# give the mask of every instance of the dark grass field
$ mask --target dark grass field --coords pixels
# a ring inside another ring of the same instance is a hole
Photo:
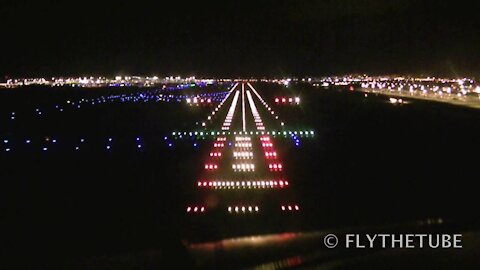
[[[294,231],[305,231],[408,222],[429,218],[441,218],[477,230],[479,216],[475,208],[479,203],[476,186],[479,165],[475,155],[480,149],[480,111],[461,107],[415,100],[401,106],[388,103],[388,98],[338,89],[320,89],[300,84],[284,88],[278,85],[253,84],[266,101],[272,105],[274,97],[280,95],[301,96],[300,106],[272,106],[286,123],[285,130],[315,130],[315,138],[302,138],[299,147],[289,138],[276,138],[275,143],[286,167],[286,175],[291,184],[290,199],[298,201],[302,208],[298,214],[287,214],[277,211],[265,212],[255,216],[234,216],[218,212],[199,217],[186,216],[185,205],[193,199],[203,199],[195,185],[213,140],[169,140],[174,145],[170,148],[164,138],[176,130],[199,130],[198,122],[205,118],[213,107],[204,106],[192,107],[177,102],[115,103],[56,111],[54,106],[68,101],[118,92],[132,93],[143,89],[47,89],[35,88],[0,91],[0,137],[11,145],[11,153],[0,147],[0,198],[1,248],[5,261],[22,268],[36,269],[43,265],[67,265],[80,260],[88,267],[89,257],[126,255],[125,266],[137,252],[158,250],[152,257],[160,262],[175,261],[182,267],[191,266],[192,261],[182,243],[216,240],[228,237]],[[266,202],[282,202],[286,193],[260,191],[259,196]],[[109,150],[105,148],[110,137],[114,139]],[[273,125],[273,120],[265,120],[266,126]],[[202,91],[190,89],[173,93]],[[36,115],[36,108],[41,108],[42,116]],[[11,112],[15,112],[15,120],[10,119]],[[25,145],[25,139],[31,139],[31,144]]]

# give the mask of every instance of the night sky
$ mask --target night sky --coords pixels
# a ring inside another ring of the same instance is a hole
[[[125,3],[120,1],[104,4],[85,2],[62,4],[15,0],[0,4],[1,51],[0,64],[0,77],[36,76],[105,75],[127,74],[136,75],[155,75],[240,76],[244,77],[322,75],[354,73],[387,74],[395,73],[456,76],[478,76],[480,72],[480,21],[477,8],[458,1],[364,0],[286,1],[226,1],[222,4],[198,1],[194,4],[180,1],[166,4],[159,1],[149,5],[135,1]]]

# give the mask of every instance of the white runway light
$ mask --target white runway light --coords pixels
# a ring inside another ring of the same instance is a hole
[[[234,151],[233,154],[234,158],[237,159],[253,159],[253,152],[249,151],[238,151],[240,152]]]
[[[240,143],[235,143],[235,147],[240,148],[252,148],[252,143],[250,142],[238,142]]]
[[[205,206],[189,206],[186,208],[186,212],[189,213],[201,213],[205,212],[206,208]]]
[[[238,206],[228,206],[227,209],[228,213],[237,214],[255,213],[259,212],[259,207],[255,205],[240,205]]]
[[[247,95],[247,96],[251,110],[257,130],[261,131],[265,130],[265,128],[262,121],[257,109],[257,108],[254,102],[251,94],[249,90],[246,91]]]
[[[234,97],[231,105],[224,121],[222,128],[222,130],[230,130],[230,128],[235,111],[237,105],[240,92],[237,90]]]
[[[288,181],[279,179],[280,180],[244,180],[240,181],[228,180],[199,181],[197,183],[197,187],[204,189],[232,189],[230,190],[237,189],[281,189],[286,188],[290,185]]]
[[[242,116],[243,130],[245,133],[246,129],[246,125],[245,108],[245,91],[244,86],[245,86],[242,82]]]
[[[237,164],[232,164],[232,169],[236,172],[253,172],[255,169],[255,165],[251,163],[241,163]]]

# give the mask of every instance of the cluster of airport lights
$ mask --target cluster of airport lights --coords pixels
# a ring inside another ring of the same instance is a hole
[[[263,131],[265,128],[259,114],[256,106],[251,95],[250,91],[246,90],[248,91],[246,92],[248,100],[254,120],[257,130]]]
[[[229,180],[217,181],[198,181],[196,185],[200,188],[221,189],[262,189],[281,188],[285,188],[289,185],[288,181],[284,180],[244,180],[240,181],[236,180],[227,181]]]
[[[256,213],[260,211],[260,210],[259,206],[255,205],[235,205],[233,206],[227,206],[227,212],[230,213]],[[190,213],[190,212],[197,213],[202,213],[206,211],[206,207],[202,206],[188,206],[187,208],[187,212]],[[294,205],[281,205],[280,209],[283,211],[299,211],[300,209],[298,205],[296,204],[292,204]]]
[[[231,181],[217,182],[209,182],[208,186],[212,186],[216,188],[221,188],[225,187],[234,189],[237,188],[282,188],[289,185],[287,181],[279,180],[271,180],[269,181],[249,181],[235,182]],[[238,206],[238,211],[235,205],[231,212],[249,212],[258,211],[258,206]],[[240,147],[251,147],[251,137],[238,137],[236,138],[239,143],[235,146]],[[127,97],[120,98],[121,102],[131,101],[135,102],[140,101],[140,99],[148,99],[148,96],[140,94],[139,99]],[[254,165],[252,164],[237,164],[238,170],[254,170]],[[203,206],[190,207],[187,211],[198,212],[204,212],[206,208]],[[253,152],[239,152],[238,157],[253,157]],[[108,138],[108,144],[106,145],[106,149],[111,149],[113,141],[113,138]],[[252,106],[253,110],[256,114],[257,122],[262,123],[255,106]],[[142,148],[143,146],[138,136],[135,141],[137,142],[137,148]],[[73,106],[88,102],[88,99],[83,101],[79,101],[79,104],[71,102],[72,107]],[[276,152],[267,152],[265,156],[276,156]],[[95,103],[105,103],[110,99],[93,101]],[[215,169],[219,166],[209,164],[208,169]],[[239,132],[239,134],[253,135],[253,132]],[[216,152],[211,156],[221,156],[221,152]],[[79,145],[83,145],[85,143],[85,139],[81,139]],[[56,143],[57,139],[51,139],[51,143]],[[30,145],[31,140],[27,139],[25,142]],[[37,109],[37,114],[42,114],[41,110]],[[9,140],[4,140],[5,145],[9,143]],[[222,147],[225,145],[219,143],[217,146]],[[255,132],[256,135],[260,134],[264,134],[264,132],[259,133]],[[81,146],[76,146],[75,149],[78,150]],[[44,146],[43,151],[49,150]],[[221,141],[225,141],[225,138],[218,140]],[[11,116],[15,116],[14,111]],[[257,125],[258,130],[260,129]],[[233,167],[235,168],[235,163]]]
[[[277,153],[274,151],[267,151],[264,153],[266,158],[269,159],[275,159],[277,157]]]
[[[281,210],[284,211],[299,211],[300,209],[298,205],[294,204],[295,205],[281,205]]]
[[[212,99],[208,98],[206,99],[194,97],[193,99],[191,98],[187,98],[186,101],[188,104],[208,103],[212,103]]]
[[[247,131],[246,132],[240,131],[203,131],[177,132],[173,132],[172,138],[176,140],[179,139],[190,139],[194,138],[203,140],[221,135],[225,136],[232,135],[241,135],[260,136],[269,135],[275,138],[291,138],[296,147],[300,147],[300,137],[309,138],[313,138],[316,133],[312,130],[304,130],[296,131],[298,130],[280,131],[276,131]]]
[[[227,206],[227,212],[230,213],[256,213],[260,211],[260,209],[258,205],[236,205],[232,206]],[[189,206],[185,209],[187,213],[202,213],[206,212],[206,207],[204,206]],[[282,205],[281,204],[280,209],[285,212],[292,212],[299,211],[300,207],[296,204],[291,205],[289,204],[287,205]]]
[[[252,143],[250,142],[237,142],[236,144],[235,142],[235,147],[238,148],[252,148]]]
[[[231,91],[227,91],[226,95],[224,97],[220,102],[211,112],[207,117],[207,120],[202,122],[202,127],[206,127],[207,123],[205,122],[209,121],[213,120],[212,119],[215,115],[221,108],[228,99],[232,93],[238,85],[238,83],[237,83],[229,90]]]
[[[274,116],[277,121],[279,121],[281,126],[284,126],[285,124],[285,122],[280,120],[278,116],[275,112],[268,104],[259,94],[253,86],[249,83],[248,84],[249,86],[257,97],[261,102],[264,107],[269,111],[272,116]]]
[[[238,100],[240,92],[238,91],[236,91],[231,105],[227,113],[226,117],[222,126],[222,130],[230,130],[231,125],[232,121],[234,115]]]
[[[404,99],[399,98],[395,98],[391,97],[393,98],[389,98],[390,103],[395,104],[401,104],[408,103],[403,100]]]
[[[216,181],[218,182],[212,181],[207,184],[209,187],[221,189],[232,189],[251,188],[255,189],[270,188],[282,188],[288,186],[288,182],[281,180],[267,180],[249,181]],[[251,148],[251,137],[247,135],[269,134],[270,132],[260,131],[262,132],[238,132],[239,135],[244,135],[241,137],[236,137],[237,147],[247,148]],[[123,102],[130,101],[136,102],[142,99],[148,99],[148,95],[140,95],[138,98],[134,97],[110,97],[105,99],[92,101],[96,103],[104,103],[113,98],[117,98]],[[255,168],[253,163],[240,164],[234,164],[233,168],[235,169],[249,171]],[[197,213],[205,212],[206,208],[205,206],[193,206],[186,211]],[[253,157],[253,152],[249,151],[237,151],[237,157]],[[226,141],[226,137],[219,137],[216,142],[216,146],[222,148],[224,147]],[[105,149],[111,149],[113,144],[113,138],[107,137]],[[141,149],[144,147],[140,137],[135,137],[136,148]],[[77,102],[66,102],[73,106],[77,106],[81,104],[87,104],[89,100],[81,100]],[[75,150],[78,150],[87,142],[83,137],[75,147]],[[249,212],[249,206],[238,206],[238,212]],[[190,137],[201,135],[204,136],[205,134],[194,132],[188,132]],[[52,144],[56,144],[58,139],[49,138],[45,140]],[[207,169],[217,169],[219,165],[213,164],[208,164]],[[212,157],[221,157],[221,152],[212,152]],[[257,123],[261,121],[257,111],[255,110],[255,106],[252,105],[253,111],[257,113]],[[276,152],[266,152],[266,156],[276,156]],[[8,146],[10,145],[10,141],[6,138],[3,143]],[[25,143],[28,144],[32,143],[32,140],[26,138]],[[220,132],[208,134],[216,136],[221,134]],[[232,132],[228,131],[228,135],[237,134],[237,132]],[[38,109],[35,111],[39,114],[42,114],[42,110]],[[46,152],[49,148],[46,146],[41,149]],[[255,206],[251,206],[253,211],[258,210]],[[176,136],[183,136],[179,133],[172,133]],[[234,205],[231,212],[237,212]],[[11,116],[15,117],[17,113],[13,112]],[[11,147],[7,147],[5,151],[10,151]],[[308,131],[305,131],[305,135],[307,135]],[[187,133],[182,134],[187,137]],[[274,130],[271,134],[275,134]],[[163,138],[167,141],[167,137]],[[169,143],[169,147],[173,144]],[[313,131],[310,132],[313,136]],[[226,134],[224,131],[222,134]]]
[[[221,142],[215,142],[214,144],[214,148],[223,148],[225,145],[225,143]]]
[[[295,133],[291,133],[293,134],[290,134],[292,139],[297,147],[300,146],[300,140],[296,134]]]
[[[315,135],[315,132],[312,130],[293,130],[283,131],[279,130],[261,131],[218,131],[214,130],[210,131],[186,131],[172,132],[172,136],[176,138],[191,137],[201,137],[210,136],[215,137],[221,135],[251,135],[251,136],[255,135],[260,136],[264,135],[281,136],[290,136],[293,134],[297,136],[301,136],[310,137]]]
[[[280,97],[276,97],[274,100],[276,104],[293,104],[297,105],[300,104],[300,98],[298,97]]]
[[[54,147],[57,148],[56,145],[59,143],[57,139],[52,137],[48,136],[38,140],[33,140],[28,138],[23,141],[25,145],[31,145],[35,143],[39,143],[41,145],[40,148],[43,152],[45,152]],[[87,142],[85,138],[78,139],[78,143],[73,145],[72,149],[76,151],[80,150],[84,147]],[[9,152],[13,151],[13,146],[12,142],[8,139],[3,139],[4,147],[4,151]],[[108,137],[105,141],[105,150],[112,150],[114,141],[112,137]],[[135,137],[135,145],[138,150],[143,150],[144,145],[140,137]]]
[[[176,140],[179,139],[207,139],[209,136],[214,137],[220,135],[231,135],[235,132],[174,132],[175,136],[165,136],[164,141],[169,148],[174,147],[172,139]],[[25,137],[19,140],[9,136],[1,140],[0,142],[3,142],[5,152],[9,152],[13,151],[15,147],[25,146],[48,143],[45,138],[49,137],[52,138],[57,138],[54,136],[50,136],[38,138],[30,137]],[[254,135],[265,136],[261,134],[270,135],[273,137],[282,136],[286,138],[291,137],[297,147],[300,143],[298,136],[310,138],[314,135],[314,131],[283,131],[261,132],[241,132],[241,131],[236,134],[250,135],[250,134]],[[109,150],[114,150],[114,141],[113,137],[104,137],[105,142],[104,149]],[[78,144],[72,146],[72,149],[77,151],[82,149],[86,142],[86,138],[78,138]],[[144,148],[144,144],[137,140],[141,137],[137,136],[134,140],[136,148],[140,150]],[[246,159],[253,158],[250,154],[234,154],[234,156],[240,159],[244,156]],[[270,153],[265,151],[265,157],[270,158],[275,158],[277,153],[272,151]],[[213,145],[218,149],[226,147],[224,142],[217,142]],[[211,153],[211,157],[221,157],[221,152],[217,151]],[[49,143],[52,144],[57,144],[61,142],[56,139],[51,139]],[[40,150],[45,151],[49,150],[49,146],[42,146]],[[194,141],[192,145],[196,148],[199,144],[199,141]],[[100,140],[91,137],[88,141],[93,141],[97,142]],[[249,152],[244,150],[243,150],[235,152]],[[65,146],[65,144],[59,144],[59,146]],[[270,145],[269,143],[264,146]]]
[[[228,213],[254,213],[259,212],[259,207],[255,205],[242,205],[238,206],[228,206],[227,209]],[[189,213],[203,213],[207,210],[205,206],[188,206],[186,210],[188,214]]]
[[[218,165],[216,164],[206,164],[205,167],[206,170],[216,170],[218,169]]]
[[[210,157],[221,157],[222,155],[222,153],[220,152],[210,152]]]
[[[197,213],[203,213],[205,211],[205,207],[203,206],[188,206],[186,210],[189,214],[191,212],[195,213],[199,212]]]
[[[235,136],[235,140],[233,154],[234,159],[253,159],[252,145],[251,138],[247,136]],[[231,165],[234,172],[251,172],[255,171],[255,165],[252,163],[236,163]]]
[[[233,157],[236,159],[253,159],[253,152],[249,151],[239,151],[241,152],[234,151],[233,153]]]
[[[240,135],[235,138],[235,147],[240,149],[240,151],[233,150],[234,157],[249,159],[253,159],[252,144],[252,136],[255,135],[289,135],[299,134],[307,136],[314,135],[314,131],[266,131],[251,94],[247,89],[247,96],[256,123],[257,131],[242,131],[238,132],[229,130],[235,109],[238,100],[239,90],[235,94],[234,100],[228,114],[224,125],[229,122],[227,130],[219,131],[205,131],[199,132],[195,131],[187,132],[173,132],[172,134],[175,138],[183,136],[187,137],[210,136],[217,136],[214,148],[224,148],[226,141],[226,137],[217,137],[225,135]],[[251,189],[283,188],[288,186],[288,182],[283,180],[255,180],[235,181],[209,181],[206,186],[217,189]],[[146,102],[160,97],[166,100],[175,98],[173,96],[160,94],[135,93],[130,95],[115,95],[97,98],[98,99],[85,99],[77,101],[67,101],[67,104],[76,107],[86,104],[99,104],[116,101],[125,102]],[[248,172],[256,170],[254,163],[237,163],[232,165],[232,170],[240,172]],[[258,212],[258,206],[240,205],[238,206],[231,206],[231,213]],[[220,108],[235,89],[235,85],[227,94],[223,93],[224,97],[212,113],[213,116]],[[206,211],[206,206],[189,206],[186,212],[201,213]],[[41,150],[46,151],[50,148],[48,144],[57,144],[56,138],[48,138]],[[271,157],[276,159],[277,153],[272,149],[264,149],[265,153],[265,158]],[[105,149],[109,150],[112,149],[114,141],[112,137],[107,137],[105,143]],[[74,147],[75,150],[80,150],[87,141],[82,137]],[[251,87],[264,106],[274,115],[274,113],[253,87]],[[144,145],[140,137],[135,137],[135,144],[137,149],[143,149]],[[213,163],[209,163],[205,165],[207,170],[213,170],[218,169],[218,165]],[[268,136],[268,140],[261,139],[262,143],[265,143],[264,148],[271,148],[273,147]],[[11,141],[5,138],[4,143],[7,146],[4,151],[11,152]],[[222,157],[221,151],[212,151],[209,156],[218,158]],[[280,163],[272,163],[268,165],[277,166],[277,170],[283,168]],[[169,146],[173,146],[166,135],[164,138]],[[26,139],[24,144],[31,144],[32,140]],[[64,111],[62,107],[57,104],[56,109]],[[42,115],[42,110],[36,109],[37,114]],[[10,116],[16,118],[16,113],[12,112]],[[187,99],[187,96],[180,96],[182,100]],[[205,182],[200,183],[204,186]],[[218,98],[223,97],[220,94]]]
[[[106,96],[102,96],[93,98],[83,98],[75,101],[67,100],[62,104],[54,105],[54,110],[60,112],[64,112],[67,107],[70,107],[74,109],[80,109],[88,106],[92,106],[104,104],[111,104],[116,102],[121,103],[125,103],[129,102],[136,103],[159,102],[181,102],[189,99],[192,97],[185,95],[176,95],[159,93],[164,90],[155,89],[146,91],[132,93],[118,94],[114,94]],[[203,93],[198,95],[201,100],[209,100],[209,103],[215,102],[219,102],[224,99],[225,95],[229,92],[217,92],[215,93]],[[36,108],[34,113],[38,116],[41,116],[48,110]],[[10,120],[14,120],[18,117],[16,112],[11,112],[9,116]]]
[[[267,159],[276,158],[277,155],[270,137],[268,136],[264,136],[260,137],[261,144],[264,150],[264,153]],[[272,172],[279,172],[283,171],[283,165],[280,163],[269,163],[268,165],[268,169]]]
[[[194,97],[192,98],[186,98],[186,100],[187,104],[191,105],[208,104],[212,104],[212,102],[221,101],[216,99],[208,98]],[[223,98],[222,99],[223,101]]]
[[[283,168],[282,164],[278,163],[273,163],[268,165],[270,171],[277,172],[282,171],[283,169]]]
[[[245,206],[241,205],[243,206],[229,206],[227,207],[227,211],[230,213],[254,213],[259,212],[259,207],[254,205],[255,206],[251,206],[249,205]]]
[[[284,188],[289,185],[288,181],[280,180],[214,180],[210,181],[198,181],[197,186],[201,189],[222,189],[226,190],[245,189],[265,189]],[[259,138],[264,151],[265,159],[277,159],[277,153],[274,148],[270,136],[266,136],[264,130],[262,130],[263,124],[260,116],[251,96],[250,91],[247,90],[247,95],[254,118],[257,125],[257,132],[261,132],[262,136]],[[254,133],[244,132],[237,135],[235,132],[233,155],[234,159],[253,159],[253,153],[251,150],[253,146],[252,141],[252,137],[247,135]],[[254,213],[260,211],[257,205],[240,205],[236,206],[227,206],[228,213]],[[231,168],[236,172],[241,172],[243,173],[255,171],[255,163],[234,163]],[[283,167],[282,163],[271,163],[267,165],[272,173],[282,171]],[[237,101],[234,96],[234,100],[227,115],[227,119],[231,122]],[[290,211],[299,211],[298,205],[281,205],[281,209],[294,209]],[[219,144],[219,137],[214,144]],[[229,131],[227,135],[232,135]],[[237,96],[238,90],[235,95]]]
[[[474,88],[472,86],[466,87],[463,80],[459,80],[454,83],[449,82],[448,84],[443,83],[439,84],[433,84],[430,82],[425,83],[415,82],[386,81],[377,81],[365,82],[361,83],[361,87],[365,89],[377,89],[383,91],[390,91],[407,92],[411,94],[425,94],[444,95],[455,95],[459,97],[467,95],[470,92],[480,93],[480,87]]]
[[[226,137],[217,137],[217,138],[213,145],[214,149],[220,149],[224,148],[226,141]],[[209,163],[205,164],[205,169],[209,171],[217,170],[219,167],[217,164],[213,163]],[[215,150],[215,151],[210,152],[210,157],[217,158],[221,158],[222,156],[222,152],[220,151]]]
[[[252,163],[241,163],[237,164],[232,164],[232,169],[236,172],[251,172],[255,171],[255,165]]]

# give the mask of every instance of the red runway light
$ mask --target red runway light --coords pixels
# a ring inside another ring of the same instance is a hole
[[[281,164],[274,163],[272,164],[268,164],[270,165],[268,167],[270,171],[282,171],[283,167]]]
[[[218,165],[214,164],[206,164],[205,167],[205,169],[209,170],[213,170],[218,169]]]
[[[276,152],[265,152],[265,155],[267,159],[269,159],[276,158],[277,154]]]
[[[221,157],[222,156],[221,152],[211,152],[210,155],[210,157]]]

